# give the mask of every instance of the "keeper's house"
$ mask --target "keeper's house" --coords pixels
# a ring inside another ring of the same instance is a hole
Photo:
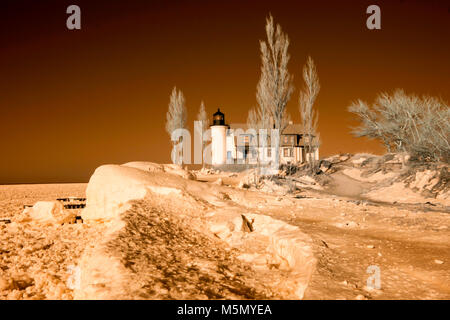
[[[268,140],[268,147],[264,148],[257,145],[258,137],[257,133],[246,125],[227,125],[225,122],[225,116],[219,109],[213,116],[213,123],[211,126],[211,140],[212,164],[217,165],[241,163],[250,164],[256,164],[258,159],[257,155],[259,149],[266,159],[273,159],[272,151],[276,149],[270,146],[270,137]],[[290,122],[280,134],[280,163],[285,164],[300,164],[312,159],[319,160],[319,146],[314,147],[309,150],[308,141],[309,138],[315,139],[304,134],[301,125]]]

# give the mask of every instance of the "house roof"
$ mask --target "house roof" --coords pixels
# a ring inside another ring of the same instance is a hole
[[[234,124],[229,124],[230,129],[241,129],[245,131],[248,129],[248,125],[247,124],[239,123],[232,123]]]
[[[283,130],[282,134],[303,134],[303,128],[301,124],[288,124],[286,128]]]

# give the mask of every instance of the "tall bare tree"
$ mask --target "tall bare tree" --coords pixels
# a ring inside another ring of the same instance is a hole
[[[168,111],[166,115],[166,119],[167,119],[165,128],[170,137],[172,137],[172,133],[177,129],[184,129],[186,124],[187,114],[185,103],[185,99],[183,94],[180,89],[179,92],[175,86],[171,93],[169,102]],[[178,162],[178,157],[181,156],[177,151],[177,164]],[[171,142],[175,145],[176,141]]]
[[[206,141],[203,140],[203,137],[205,132],[208,128],[209,124],[209,119],[206,112],[204,103],[205,102],[201,101],[200,108],[197,117],[197,121],[200,121],[201,125],[202,148],[202,155],[206,144]],[[202,158],[202,162],[204,168],[205,166],[205,162]]]
[[[312,58],[308,57],[305,65],[303,69],[303,79],[305,83],[303,89],[300,93],[299,98],[299,109],[301,117],[301,121],[304,132],[303,138],[306,143],[306,156],[309,161],[309,167],[312,171],[317,164],[315,158],[315,151],[319,144],[319,135],[317,131],[318,117],[318,112],[315,110],[314,105],[318,94],[320,90],[320,85],[316,67]]]
[[[286,107],[294,88],[292,83],[293,79],[292,75],[288,72],[288,64],[290,57],[288,53],[289,41],[287,34],[283,33],[280,25],[277,24],[275,29],[272,14],[266,20],[266,33],[267,37],[266,41],[260,41],[261,60],[262,60],[260,81],[257,86],[258,115],[262,128],[268,128],[272,127],[279,130],[281,134],[287,124],[286,120]],[[276,151],[276,161],[279,162],[279,150]],[[279,140],[275,144],[279,146]]]
[[[260,119],[259,119],[257,111],[253,108],[249,111],[247,119],[247,124],[248,128],[251,128],[256,130],[257,131],[260,127]]]
[[[262,129],[261,120],[256,109],[252,108],[249,112],[248,114],[247,121],[247,125],[248,129],[254,130],[255,136],[254,134],[253,141],[253,147],[256,148],[256,159],[258,167],[259,167],[260,161],[260,155],[259,148],[260,146],[258,141],[259,135],[258,136],[259,130],[261,127]],[[261,151],[264,152],[264,150]]]

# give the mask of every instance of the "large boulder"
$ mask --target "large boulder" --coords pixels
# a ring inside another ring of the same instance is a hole
[[[319,168],[321,172],[325,173],[331,168],[332,164],[331,162],[326,160],[324,160],[320,161],[320,163]]]

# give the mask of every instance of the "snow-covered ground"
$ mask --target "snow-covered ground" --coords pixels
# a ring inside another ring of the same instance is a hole
[[[230,192],[237,193],[241,192],[216,184],[210,185],[187,178],[178,171],[150,172],[140,164],[138,168],[127,166],[110,165],[99,167],[91,178],[87,190],[87,206],[83,214],[86,223],[93,225],[102,225],[106,230],[103,241],[83,255],[80,266],[84,272],[80,288],[76,290],[76,298],[191,298],[193,294],[175,286],[155,286],[161,277],[150,272],[152,262],[158,263],[146,243],[152,248],[153,240],[162,241],[156,237],[150,238],[151,228],[144,232],[145,225],[150,225],[157,229],[162,228],[161,236],[169,239],[163,247],[155,250],[168,250],[186,258],[177,258],[173,263],[183,269],[188,262],[196,267],[201,269],[202,261],[196,262],[201,254],[182,246],[187,233],[195,239],[190,241],[193,248],[202,247],[219,246],[221,250],[234,250],[233,257],[239,265],[247,266],[254,274],[251,278],[260,286],[269,290],[266,296],[275,296],[287,298],[302,298],[308,282],[314,270],[316,260],[312,253],[311,239],[296,227],[264,215],[257,215],[234,204],[231,200]],[[229,261],[210,259],[206,262],[210,269],[233,268]],[[247,232],[242,226],[244,220],[242,214],[252,221],[253,232]],[[219,297],[226,298],[235,297],[236,293],[230,296],[217,294],[212,295],[199,291],[204,297],[215,298]],[[214,286],[221,288],[221,281],[219,276]],[[136,224],[143,224],[143,220],[148,222],[141,228],[136,228]],[[147,253],[149,259],[144,259],[137,256]],[[150,209],[142,213],[142,205]],[[117,251],[111,251],[112,247],[122,247]],[[127,251],[133,251],[132,258],[127,255]],[[153,288],[153,293],[147,292],[149,287]],[[184,236],[176,236],[180,232]],[[130,259],[134,262],[129,266]],[[155,270],[160,268],[153,266]],[[170,227],[169,231],[164,229]]]
[[[66,285],[71,275],[71,267],[76,265],[85,247],[90,245],[97,234],[88,224],[73,224],[59,225],[27,219],[22,214],[24,204],[33,204],[38,201],[51,201],[59,197],[72,196],[82,197],[85,193],[86,184],[56,184],[52,185],[18,185],[0,186],[0,207],[1,219],[10,219],[11,223],[0,222],[0,299],[73,299],[73,291]]]
[[[260,185],[261,189],[253,188],[251,172],[238,173],[206,171],[192,173],[172,165],[162,165],[140,162],[99,167],[88,184],[0,186],[0,219],[10,219],[11,223],[0,222],[0,299],[221,299],[450,299],[450,216],[445,206],[393,204],[391,200],[374,202],[363,196],[371,191],[387,189],[395,177],[388,171],[367,172],[357,171],[366,161],[359,158],[345,157],[342,170],[327,172],[329,180],[326,184],[301,176],[295,178],[294,189],[272,182]],[[52,219],[38,219],[28,211],[22,212],[22,205],[69,196],[83,197],[85,193],[87,197],[87,207],[81,214],[84,220],[82,224],[60,223]],[[426,172],[408,180],[408,187],[414,192],[428,188],[436,175]],[[374,290],[367,287],[370,265],[380,269],[381,289]],[[423,203],[423,198],[415,197],[411,203]]]

